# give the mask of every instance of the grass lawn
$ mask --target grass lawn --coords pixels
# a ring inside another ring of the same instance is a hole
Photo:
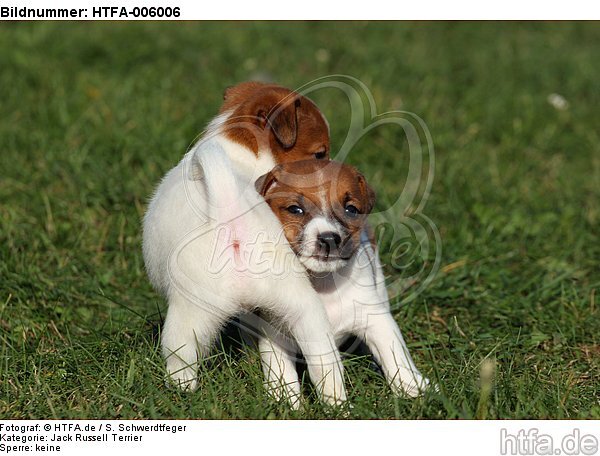
[[[343,415],[312,400],[303,411],[293,412],[270,399],[263,390],[258,355],[252,348],[217,350],[201,371],[199,391],[190,395],[166,388],[157,335],[166,304],[150,287],[142,264],[140,222],[149,196],[162,175],[177,162],[206,123],[216,114],[226,86],[260,76],[293,88],[324,75],[340,73],[356,77],[370,87],[380,112],[398,108],[416,113],[426,122],[435,144],[436,175],[424,213],[437,225],[443,244],[441,265],[432,282],[409,304],[394,311],[420,369],[440,385],[440,391],[415,400],[394,397],[365,357],[348,357],[345,362],[353,418],[600,418],[600,229],[600,140],[599,119],[600,29],[596,23],[77,23],[3,23],[0,35],[0,418],[331,418]],[[401,190],[407,152],[400,133],[385,129],[367,137],[348,158],[364,172],[378,192],[380,209]],[[315,97],[331,123],[333,146],[340,147],[347,129],[348,106],[341,92],[325,91]],[[488,358],[495,371],[489,396],[481,385],[482,362]],[[569,105],[554,107],[547,97],[557,92]],[[383,242],[382,258],[390,257]]]

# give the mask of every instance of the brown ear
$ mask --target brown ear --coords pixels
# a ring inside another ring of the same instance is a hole
[[[255,182],[255,189],[260,195],[264,197],[267,193],[277,182],[277,178],[275,174],[275,170],[272,170],[258,178]]]
[[[371,188],[362,174],[358,175],[359,186],[361,190],[362,197],[364,198],[365,206],[363,210],[365,214],[369,214],[372,210],[375,204],[376,199],[376,195],[373,189]]]
[[[267,121],[275,137],[284,149],[289,149],[295,145],[297,138],[297,111],[300,101],[298,100],[286,100],[284,105],[278,105],[273,108],[272,113],[268,117]]]

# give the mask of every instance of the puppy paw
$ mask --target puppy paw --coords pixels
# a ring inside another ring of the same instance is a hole
[[[167,382],[167,386],[174,386],[186,392],[194,392],[198,387],[198,383],[195,372],[192,371],[192,369],[186,368],[169,374]]]
[[[418,374],[419,375],[414,375],[413,379],[408,382],[403,382],[399,385],[395,386],[394,388],[398,394],[406,396],[411,398],[415,398],[423,395],[427,390],[431,390],[438,391],[439,389],[437,386],[432,384],[429,379]]]

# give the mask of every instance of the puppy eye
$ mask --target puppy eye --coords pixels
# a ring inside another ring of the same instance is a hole
[[[320,151],[315,153],[314,156],[316,159],[320,160],[326,158],[326,154],[327,154],[326,150],[322,150]]]
[[[360,213],[358,209],[355,206],[351,205],[347,205],[345,208],[345,212],[347,216],[352,217],[356,217]]]
[[[287,206],[287,211],[295,215],[304,215],[304,211],[300,206],[296,205],[292,205],[288,207]]]

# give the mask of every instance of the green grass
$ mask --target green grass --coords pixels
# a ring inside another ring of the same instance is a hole
[[[600,316],[597,290],[600,283],[600,156],[599,119],[600,29],[595,23],[324,23],[57,23],[1,24],[0,40],[0,418],[330,418],[342,415],[311,400],[303,411],[293,412],[269,399],[263,390],[257,352],[250,348],[217,351],[201,370],[200,391],[188,395],[166,388],[156,333],[166,306],[145,278],[140,245],[140,222],[148,197],[163,174],[174,165],[219,107],[225,87],[254,77],[267,77],[293,88],[317,77],[337,73],[349,74],[368,84],[381,112],[399,108],[417,113],[427,123],[436,147],[436,176],[425,211],[439,229],[443,243],[442,266],[432,283],[410,304],[395,311],[418,366],[440,385],[440,391],[414,401],[394,397],[366,359],[352,356],[345,361],[353,418],[600,418]],[[367,175],[377,190],[381,208],[399,192],[407,153],[401,136],[385,129],[368,137],[348,158]],[[342,144],[348,118],[347,103],[340,92],[326,91],[315,97],[330,121],[334,146]],[[490,384],[480,384],[482,361],[493,361],[496,372]],[[546,101],[550,93],[559,93],[569,101],[568,110],[557,110]]]

